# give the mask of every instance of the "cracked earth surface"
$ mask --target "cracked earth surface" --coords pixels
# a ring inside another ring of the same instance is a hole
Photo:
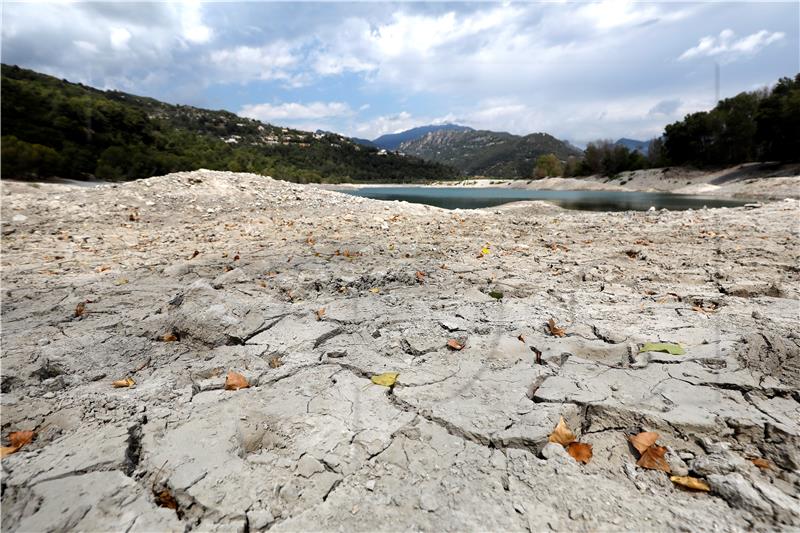
[[[6,531],[105,530],[143,531],[462,530],[767,530],[800,527],[800,332],[799,201],[786,200],[759,207],[678,212],[584,213],[532,202],[485,210],[459,211],[363,199],[252,175],[199,171],[92,189],[3,183],[2,300],[2,432],[38,428],[36,440],[2,461],[2,519]],[[673,473],[706,478],[712,493],[691,493],[675,487],[664,473],[640,469],[625,436],[644,430],[660,432]],[[592,462],[583,466],[546,440],[561,416],[594,451]],[[637,351],[648,340],[681,343],[686,355]],[[246,375],[252,387],[236,391],[222,389],[229,369]],[[400,374],[393,389],[371,384],[370,376],[391,370]],[[154,495],[164,489],[174,496],[179,510],[159,506]],[[567,336],[551,337],[546,324],[553,317]],[[133,377],[134,388],[111,388],[112,380]],[[767,458],[773,469],[760,470],[748,458]],[[451,337],[466,345],[460,352],[445,347]]]

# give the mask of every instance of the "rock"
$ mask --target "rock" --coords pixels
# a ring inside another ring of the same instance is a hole
[[[748,462],[739,456],[726,450],[721,450],[710,454],[697,457],[692,461],[691,466],[692,471],[701,476],[706,476],[712,474],[726,474],[737,471],[742,472],[746,471],[749,466]]]
[[[24,215],[20,214],[16,214],[12,217],[12,221],[17,223],[24,222],[26,221],[28,217]]]
[[[262,511],[248,511],[247,514],[249,528],[253,531],[265,531],[275,520],[272,514],[269,510],[264,510]]]
[[[740,473],[724,474],[712,474],[707,476],[707,480],[712,490],[721,496],[734,508],[744,508],[753,512],[772,514],[772,508],[759,494],[747,480]]]
[[[569,458],[569,457],[563,445],[551,442],[548,442],[542,449],[541,453],[544,458],[549,459],[554,459],[560,457],[565,458]]]

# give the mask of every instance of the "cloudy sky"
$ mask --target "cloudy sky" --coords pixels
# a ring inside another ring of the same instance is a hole
[[[692,112],[714,105],[714,64],[721,65],[721,97],[772,84],[781,76],[793,76],[800,71],[800,2],[718,2],[701,4],[610,1],[601,2],[493,3],[403,3],[129,2],[22,3],[2,2],[2,61],[102,88],[114,88],[171,102],[227,110],[280,125],[329,130],[366,138],[430,123],[456,122],[479,128],[525,133],[545,131],[580,144],[599,138],[648,138],[660,133],[664,125]]]

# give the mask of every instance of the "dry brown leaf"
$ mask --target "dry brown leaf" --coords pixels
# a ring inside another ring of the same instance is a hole
[[[83,316],[85,314],[86,310],[85,302],[79,302],[76,306],[74,313],[75,318]]]
[[[459,351],[463,349],[465,347],[458,340],[454,339],[449,339],[447,342],[447,347],[453,350]]]
[[[226,377],[225,385],[224,386],[225,390],[238,390],[243,388],[247,388],[250,386],[248,381],[246,377],[241,374],[231,371],[229,371]]]
[[[277,368],[283,365],[284,364],[280,356],[276,355],[274,355],[269,359],[269,363],[268,363],[271,368]]]
[[[660,436],[657,432],[642,432],[636,435],[628,437],[628,439],[637,451],[642,454],[657,441]]]
[[[164,342],[174,342],[178,340],[178,338],[173,332],[169,332],[164,334],[160,339]]]
[[[126,377],[126,378],[119,380],[113,381],[111,385],[115,388],[119,388],[130,387],[134,385],[135,385],[135,381],[130,377]]]
[[[641,456],[637,462],[637,466],[644,468],[663,471],[668,473],[672,472],[664,457],[667,450],[665,447],[654,445],[648,448]]]
[[[416,271],[415,275],[418,282],[420,283],[424,282],[425,277],[425,273],[421,271]]]
[[[677,485],[686,488],[693,490],[704,491],[708,492],[710,489],[709,485],[704,481],[700,479],[689,476],[670,476],[670,480]]]
[[[586,464],[592,459],[592,446],[591,444],[576,442],[572,442],[567,447],[567,453],[577,461]]]
[[[772,469],[771,463],[767,460],[763,458],[757,457],[752,457],[748,459],[753,463],[753,464],[759,468],[764,469]]]
[[[547,440],[566,446],[576,441],[576,436],[568,427],[562,416],[560,419],[556,427]]]
[[[524,336],[520,334],[517,338],[519,341],[525,343],[526,341]]]
[[[178,506],[177,502],[173,496],[167,488],[162,491],[155,493],[155,502],[158,506],[167,508],[172,509],[178,511]]]
[[[554,319],[550,318],[548,322],[549,331],[553,336],[560,337],[565,337],[566,333],[565,329],[557,326]]]
[[[35,436],[36,432],[32,430],[26,430],[22,431],[18,431],[9,433],[8,437],[10,443],[12,447],[20,448],[25,445],[31,442]]]
[[[322,318],[324,317],[325,313],[325,308],[321,308],[316,311],[316,316],[318,321],[323,319]]]
[[[192,254],[190,258],[189,258],[190,260],[194,258],[200,254],[201,253],[197,250],[195,250]]]

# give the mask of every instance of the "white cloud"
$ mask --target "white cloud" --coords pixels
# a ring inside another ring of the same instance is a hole
[[[273,104],[266,103],[256,104],[250,104],[243,106],[239,112],[239,115],[269,122],[296,123],[300,121],[306,123],[310,120],[316,120],[350,116],[355,114],[348,104],[341,102],[313,102],[306,104],[287,102],[289,103]]]
[[[128,48],[128,44],[131,38],[131,33],[125,28],[117,27],[113,27],[109,36],[111,45],[113,49],[119,50],[123,50]]]
[[[700,57],[718,57],[727,62],[734,61],[740,57],[754,55],[767,46],[784,38],[785,34],[781,32],[770,32],[766,30],[762,30],[735,40],[735,33],[729,29],[725,29],[717,36],[706,36],[700,39],[698,45],[688,49],[680,56],[678,60],[685,60]]]
[[[200,3],[196,1],[181,2],[178,6],[182,33],[183,38],[193,44],[202,44],[210,41],[213,35],[212,29],[203,22],[202,11],[202,7]]]
[[[209,60],[226,79],[220,81],[246,82],[255,79],[266,80],[273,79],[290,80],[294,78],[290,70],[300,63],[301,58],[297,53],[293,45],[285,41],[276,41],[270,44],[260,47],[242,46],[214,51],[209,55]]]

